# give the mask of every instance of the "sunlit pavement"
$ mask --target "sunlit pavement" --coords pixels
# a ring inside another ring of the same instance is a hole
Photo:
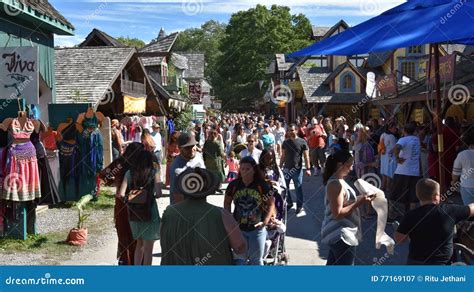
[[[288,216],[286,242],[286,248],[289,255],[289,265],[324,265],[326,262],[326,258],[328,250],[326,245],[320,243],[320,232],[324,211],[324,189],[321,176],[313,176],[309,177],[304,177],[303,187],[305,202],[304,206],[305,212],[296,216],[294,207],[288,212]],[[383,246],[379,251],[375,247],[375,240],[376,218],[375,216],[367,220],[363,220],[363,241],[357,249],[356,256],[356,265],[393,265],[405,263],[408,249],[407,243],[396,247],[394,255],[389,255]],[[117,265],[116,254],[117,240],[114,234],[106,246],[84,257],[76,257],[63,264],[76,265]],[[158,200],[159,211],[161,215],[169,203],[169,190],[165,189],[163,192],[164,197]],[[159,241],[156,241],[154,249],[153,265],[159,265],[161,258],[161,250]],[[223,206],[224,195],[212,195],[207,198],[210,203],[220,207]],[[393,236],[394,230],[389,224],[386,229],[387,234]],[[224,191],[228,184],[224,184],[222,188]]]

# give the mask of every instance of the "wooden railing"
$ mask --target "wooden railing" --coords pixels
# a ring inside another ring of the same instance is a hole
[[[121,82],[121,86],[122,92],[131,94],[133,93],[137,94],[146,95],[146,85],[143,83],[136,82],[122,79]]]

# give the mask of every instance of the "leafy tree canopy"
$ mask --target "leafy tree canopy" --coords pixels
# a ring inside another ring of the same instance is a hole
[[[119,42],[127,46],[139,48],[142,48],[144,45],[145,47],[145,42],[137,38],[133,38],[120,36],[121,37],[116,38]]]
[[[218,59],[217,70],[217,79],[214,83],[217,96],[221,98],[227,108],[238,101],[246,102],[262,97],[265,88],[260,89],[257,84],[259,80],[267,79],[266,72],[268,65],[276,53],[288,53],[310,45],[311,27],[310,21],[303,14],[291,15],[289,7],[273,5],[270,9],[263,5],[257,5],[256,7],[245,11],[240,11],[232,15],[225,31],[225,35],[220,44],[220,50],[221,54]]]

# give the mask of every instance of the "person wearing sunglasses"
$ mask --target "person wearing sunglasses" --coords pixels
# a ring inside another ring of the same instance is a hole
[[[247,149],[244,149],[240,154],[241,158],[243,158],[249,156],[251,156],[257,163],[260,159],[260,156],[262,152],[262,151],[256,148],[257,141],[257,137],[254,135],[249,135],[247,139]]]

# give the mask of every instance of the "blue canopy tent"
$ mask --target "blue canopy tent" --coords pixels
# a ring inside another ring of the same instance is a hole
[[[351,55],[385,51],[400,48],[428,44],[432,44],[431,49],[434,53],[436,108],[436,118],[438,137],[438,148],[439,170],[441,190],[445,190],[444,166],[441,159],[444,151],[441,117],[441,104],[439,62],[439,52],[438,43],[474,44],[474,0],[407,0],[409,1],[389,10],[373,18],[336,35],[295,52],[287,56],[291,58],[315,55]]]
[[[327,39],[316,43],[301,50],[287,55],[291,57],[298,57],[314,55],[351,55],[385,51],[400,48],[431,43],[451,43],[474,44],[474,0],[409,0],[409,1],[387,11],[382,14]]]

